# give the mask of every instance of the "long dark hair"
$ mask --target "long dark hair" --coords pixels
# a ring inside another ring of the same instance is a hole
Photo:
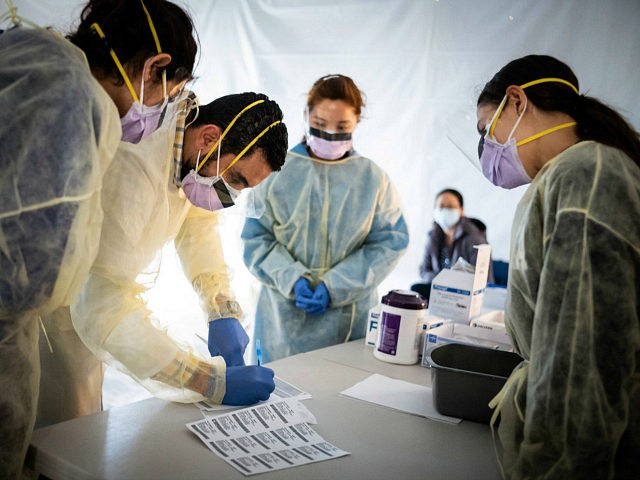
[[[118,80],[120,84],[124,82],[105,44],[89,27],[96,21],[105,33],[108,43],[115,52],[122,64],[130,63],[135,70],[141,70],[146,60],[157,53],[156,45],[145,13],[140,0],[90,0],[83,9],[80,23],[76,31],[66,36],[70,41],[84,51],[92,71],[100,77],[110,77]],[[198,47],[197,35],[192,21],[187,12],[177,5],[167,0],[143,0],[156,30],[163,52],[170,54],[172,58],[171,62],[165,67],[167,79],[179,81],[190,79],[193,74]]]
[[[527,87],[525,91],[528,99],[539,108],[546,111],[561,111],[572,117],[577,123],[577,135],[582,140],[591,140],[617,148],[626,153],[640,167],[640,135],[619,113],[595,98],[577,93],[568,85],[557,82],[546,82]],[[505,94],[507,88],[512,85],[521,85],[534,80],[545,78],[558,78],[568,81],[579,90],[578,80],[569,66],[553,57],[544,55],[529,55],[512,61],[506,65],[486,84],[477,101],[478,106],[485,104],[499,105]]]

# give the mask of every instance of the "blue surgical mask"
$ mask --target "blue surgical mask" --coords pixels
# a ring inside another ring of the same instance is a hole
[[[459,222],[460,218],[460,209],[444,208],[435,208],[433,216],[434,216],[434,220],[443,230],[452,228]]]

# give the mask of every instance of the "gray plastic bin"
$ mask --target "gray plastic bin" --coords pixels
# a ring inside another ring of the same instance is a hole
[[[492,414],[492,410],[488,406],[489,401],[498,393],[513,370],[523,359],[515,353],[456,343],[450,343],[433,348],[428,354],[427,360],[431,367],[432,390],[435,408],[442,414],[488,424]]]

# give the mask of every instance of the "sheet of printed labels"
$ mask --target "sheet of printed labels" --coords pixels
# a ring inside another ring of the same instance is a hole
[[[185,425],[201,439],[210,450],[245,475],[253,475],[341,457],[350,454],[324,440],[309,424],[317,424],[314,415],[301,403],[293,398],[275,402],[265,403],[204,418]]]

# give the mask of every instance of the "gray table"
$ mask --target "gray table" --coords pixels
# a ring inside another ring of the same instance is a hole
[[[386,363],[373,358],[372,349],[360,340],[287,358],[270,364],[278,376],[311,393],[313,398],[304,402],[319,422],[312,427],[328,441],[352,453],[347,457],[259,475],[265,479],[324,479],[331,480],[382,479],[386,480],[437,479],[500,479],[489,426],[466,421],[458,425],[451,425],[404,413],[388,408],[341,396],[339,392],[375,373],[430,386],[429,370],[416,365],[404,366]],[[198,438],[187,430],[184,424],[202,418],[196,406],[172,403],[153,398],[34,431],[29,458],[36,471],[54,479],[236,479],[246,478],[211,452]]]

